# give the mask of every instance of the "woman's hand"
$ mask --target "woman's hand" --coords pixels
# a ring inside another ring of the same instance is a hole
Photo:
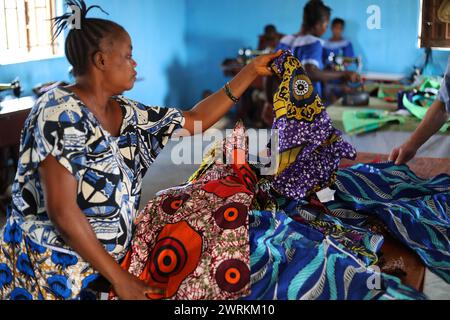
[[[389,159],[389,161],[395,162],[395,165],[400,165],[404,164],[408,162],[414,158],[417,152],[418,148],[413,145],[412,143],[408,142],[406,142],[406,143],[399,147],[394,149],[391,153]]]
[[[280,50],[275,53],[271,54],[267,54],[256,57],[250,64],[250,65],[259,77],[260,76],[272,76],[273,72],[270,67],[270,63],[275,59],[281,55],[283,51],[281,50]]]
[[[351,71],[345,71],[344,75],[344,79],[353,83],[359,82],[361,79],[360,75],[358,73]]]
[[[115,281],[116,282],[112,283],[114,291],[120,300],[149,300],[147,294],[165,295],[163,291],[159,289],[150,287],[148,286],[142,281],[133,275],[125,271],[123,271]]]

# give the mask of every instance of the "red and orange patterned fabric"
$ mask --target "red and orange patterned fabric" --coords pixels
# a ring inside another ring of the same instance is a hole
[[[254,195],[254,188],[258,179],[245,161],[246,143],[242,135],[244,128],[238,125],[232,136],[227,139],[223,148],[225,156],[232,159],[232,164],[223,164],[222,161],[212,162],[204,172],[200,171],[187,185],[163,191],[157,198],[149,202],[137,221],[135,234],[132,243],[132,248],[128,253],[122,267],[146,282],[150,286],[165,290],[165,296],[151,295],[151,299],[203,300],[226,299],[237,299],[250,293],[250,276],[248,218]]]

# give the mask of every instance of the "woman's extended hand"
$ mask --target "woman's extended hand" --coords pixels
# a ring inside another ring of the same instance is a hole
[[[418,150],[416,146],[409,142],[406,143],[399,147],[394,149],[391,153],[389,157],[389,161],[391,161],[395,163],[395,165],[400,165],[404,164],[408,162],[414,158]]]
[[[195,134],[199,133],[196,129],[195,123],[199,122],[203,123],[201,127],[203,131],[207,130],[224,116],[235,103],[235,99],[231,97],[227,91],[223,88],[207,98],[198,103],[192,110],[183,112],[185,120],[184,128],[191,134]],[[229,88],[233,96],[239,99],[259,76],[271,76],[273,73],[270,67],[270,63],[282,54],[282,50],[277,52],[278,53],[262,55],[256,58],[242,69],[229,83]]]
[[[361,79],[360,75],[358,73],[351,71],[345,71],[344,74],[344,79],[353,83],[359,82]]]
[[[269,66],[271,62],[282,54],[282,49],[277,52],[272,54],[265,54],[257,57],[249,64],[251,65],[258,76],[272,76],[273,72]]]
[[[165,295],[162,290],[154,288],[148,286],[142,281],[133,275],[125,271],[124,270],[113,284],[114,291],[120,300],[149,300],[147,294]]]

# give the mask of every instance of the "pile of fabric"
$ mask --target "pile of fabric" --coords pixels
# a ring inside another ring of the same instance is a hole
[[[242,157],[246,149],[243,127],[239,126],[225,144],[225,155],[232,160],[231,166],[219,162],[211,163],[198,171],[188,184],[160,192],[158,197],[150,202],[138,218],[131,250],[121,265],[128,271],[143,280],[150,286],[164,290],[164,295],[150,295],[149,298],[156,299],[202,300],[209,299],[236,299],[249,293],[250,285],[250,276],[248,220],[257,181],[256,176]]]
[[[423,294],[401,283],[400,278],[381,272],[379,254],[384,237],[371,228],[371,221],[375,219],[384,224],[393,236],[416,252],[431,270],[449,282],[450,258],[449,228],[450,224],[450,177],[444,175],[428,181],[416,177],[406,166],[396,167],[389,164],[359,165],[337,172],[341,157],[355,158],[355,152],[351,146],[342,140],[340,132],[334,129],[299,62],[287,52],[274,63],[273,68],[283,81],[276,96],[274,128],[279,130],[279,168],[274,176],[263,176],[258,168],[246,162],[248,149],[245,128],[239,123],[232,134],[220,146],[224,153],[218,158],[217,146],[211,150],[198,170],[185,185],[160,192],[159,196],[150,202],[137,221],[132,247],[122,266],[150,285],[165,290],[165,296],[149,296],[153,299],[247,299],[251,300],[296,299],[425,299]],[[328,187],[336,191],[336,200],[325,205],[318,200],[316,192]],[[224,161],[231,158],[231,164]]]

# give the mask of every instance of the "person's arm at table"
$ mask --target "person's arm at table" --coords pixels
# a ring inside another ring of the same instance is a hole
[[[359,81],[360,77],[358,73],[350,71],[329,71],[320,69],[316,66],[312,64],[305,64],[304,67],[306,72],[313,82],[319,81],[322,82],[327,82],[335,80],[341,80],[346,81],[355,82]]]
[[[438,99],[437,99],[429,109],[427,112],[425,117],[410,138],[401,146],[393,150],[390,155],[389,161],[393,161],[397,165],[405,164],[414,158],[420,147],[424,144],[436,133],[437,133],[448,120],[448,114],[446,111],[444,103]]]

